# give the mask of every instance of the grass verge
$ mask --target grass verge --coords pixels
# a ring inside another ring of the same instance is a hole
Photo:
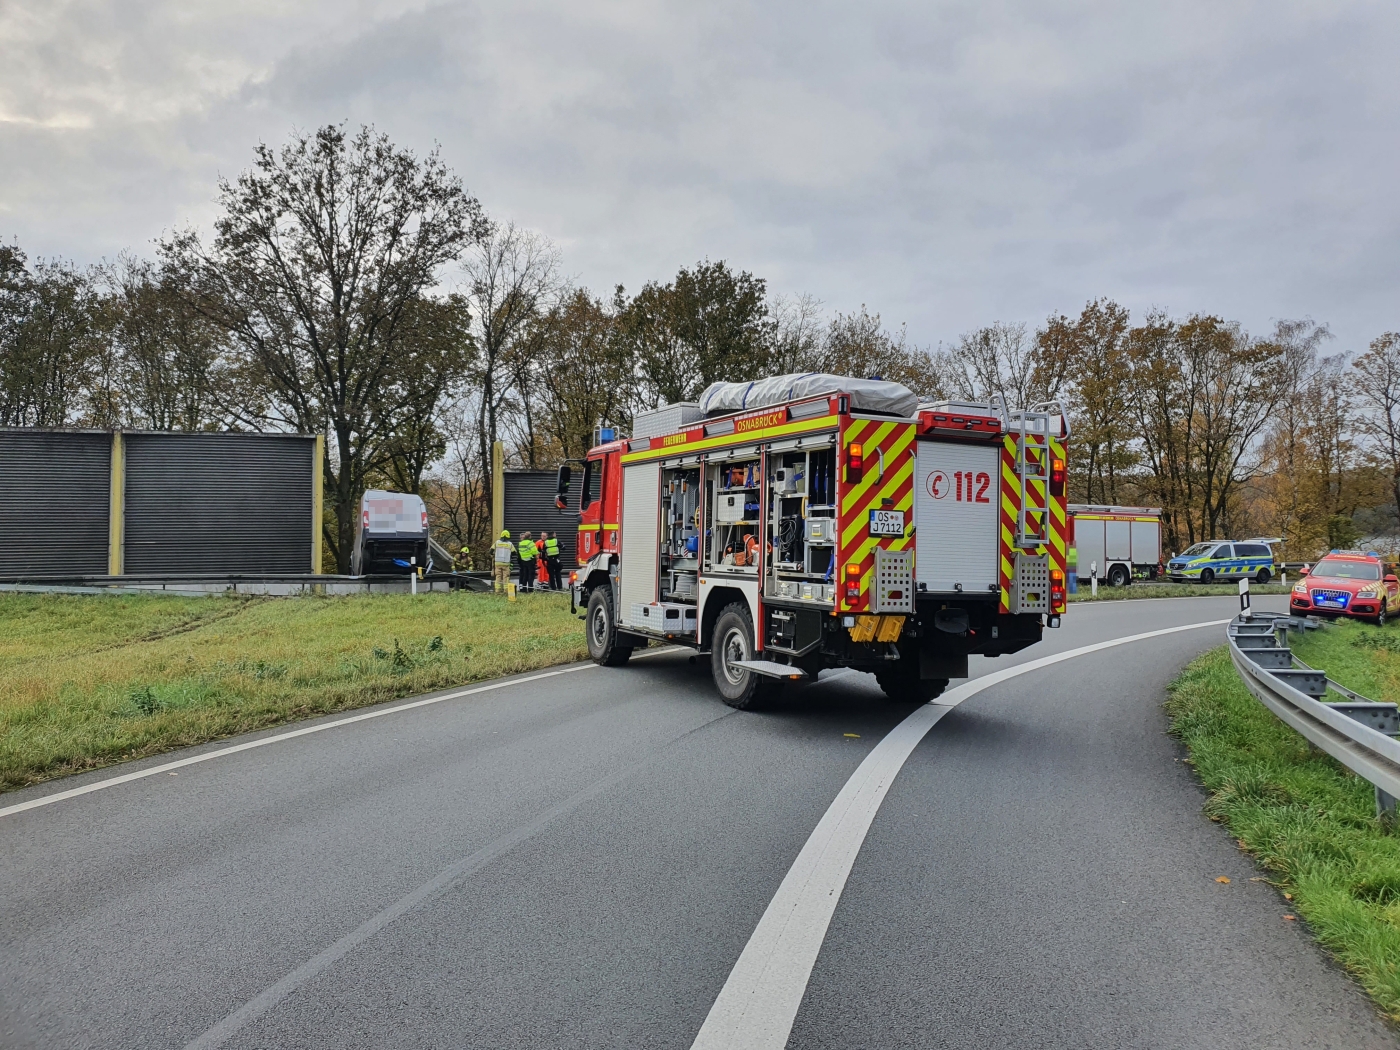
[[[1320,943],[1350,972],[1391,1019],[1400,1021],[1400,839],[1386,831],[1375,818],[1373,788],[1324,754],[1311,751],[1303,740],[1248,694],[1223,647],[1194,660],[1170,688],[1167,706],[1173,730],[1187,746],[1190,761],[1210,794],[1205,810],[1212,820],[1224,822],[1241,847],[1254,856],[1285,895],[1292,913],[1306,920]]]
[[[1097,597],[1091,596],[1090,587],[1087,583],[1079,585],[1078,592],[1068,595],[1069,602],[1081,602],[1152,598],[1163,598],[1238,595],[1238,583],[1204,585],[1145,582],[1141,581],[1126,587],[1109,587],[1101,581]],[[1286,594],[1290,588],[1276,582],[1263,585],[1251,584],[1251,593],[1255,595]]]
[[[1301,636],[1295,631],[1291,636],[1290,645],[1301,660],[1311,666],[1325,670],[1330,678],[1371,699],[1381,701],[1400,701],[1400,621],[1394,621],[1382,627],[1353,620],[1338,620],[1334,627],[1307,632]]]
[[[9,790],[53,777],[291,721],[579,659],[586,655],[582,628],[563,595],[523,595],[513,604],[491,595],[459,592],[448,594],[272,598],[0,594],[0,790]]]

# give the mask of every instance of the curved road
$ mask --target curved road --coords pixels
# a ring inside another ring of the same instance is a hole
[[[833,673],[766,713],[736,713],[718,702],[704,665],[667,651],[614,671],[581,665],[459,697],[343,724],[0,817],[0,1047],[690,1047],[807,838],[873,747],[914,709],[886,704],[868,675]],[[947,713],[912,751],[871,823],[801,995],[788,1046],[805,1048],[984,1047],[1395,1047],[1397,1041],[1354,986],[1284,916],[1285,903],[1201,810],[1202,796],[1164,727],[1163,688],[1192,656],[1223,641],[1222,627],[1184,631],[1076,657],[994,684]],[[1061,630],[1015,658],[978,662],[974,676],[1107,639],[1231,616],[1233,598],[1075,605]],[[138,769],[170,764],[170,757],[0,797],[0,810]]]

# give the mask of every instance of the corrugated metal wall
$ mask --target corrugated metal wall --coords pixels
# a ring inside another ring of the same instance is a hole
[[[314,438],[293,435],[125,433],[126,458],[125,571],[127,575],[201,573],[310,573]]]
[[[511,532],[513,542],[517,542],[525,530],[531,531],[537,540],[541,529],[559,533],[561,568],[565,573],[577,567],[577,538],[581,476],[580,468],[575,467],[568,500],[569,509],[561,512],[554,504],[557,479],[556,471],[505,471],[504,476],[504,527]]]
[[[0,428],[0,576],[54,576],[99,575],[108,572],[111,458],[111,434],[104,433],[69,432]]]

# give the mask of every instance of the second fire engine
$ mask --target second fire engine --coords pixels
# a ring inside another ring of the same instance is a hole
[[[658,638],[709,653],[714,681],[725,702],[741,709],[755,704],[781,682],[815,677],[822,668],[847,667],[873,672],[888,697],[898,702],[925,702],[939,695],[951,679],[968,675],[968,656],[1011,654],[1039,640],[1044,626],[1057,626],[1065,607],[1066,535],[1065,475],[1067,424],[1056,403],[1012,412],[1001,404],[921,403],[901,384],[826,375],[804,375],[733,384],[713,384],[696,404],[672,405],[637,417],[634,436],[602,442],[583,461],[578,571],[572,577],[573,606],[584,616],[589,653],[600,665],[623,665],[634,650]],[[560,469],[560,503],[572,484],[572,469]]]

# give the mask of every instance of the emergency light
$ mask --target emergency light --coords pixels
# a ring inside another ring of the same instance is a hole
[[[847,448],[846,483],[859,483],[863,477],[863,445],[858,442],[851,442]]]

